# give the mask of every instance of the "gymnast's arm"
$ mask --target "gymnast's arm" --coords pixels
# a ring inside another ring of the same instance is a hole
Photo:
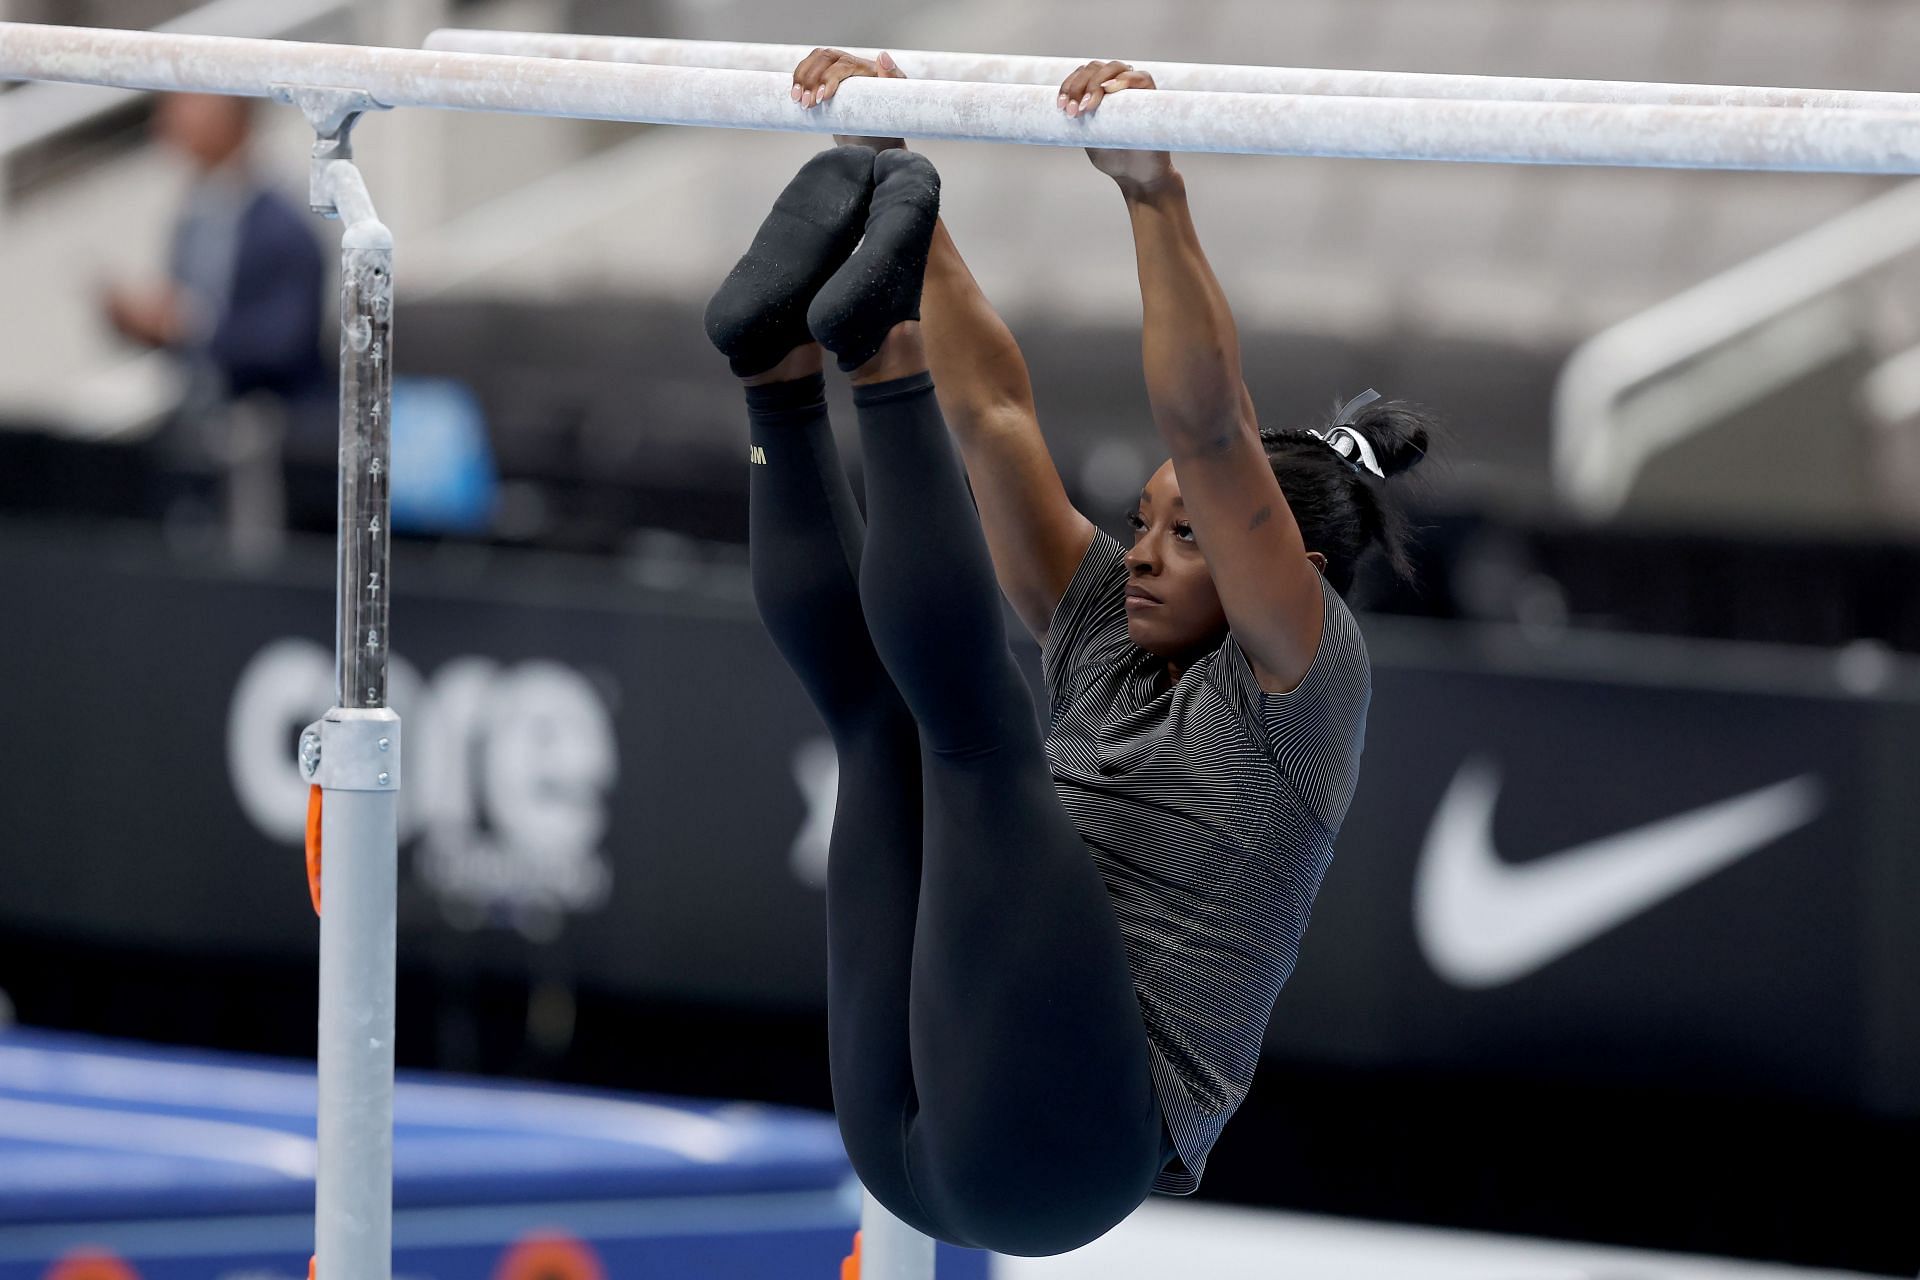
[[[921,329],[941,410],[963,457],[998,582],[1024,626],[1043,642],[1055,609],[1094,539],[1094,526],[1070,502],[1040,430],[1027,367],[1015,339],[975,281],[942,219],[936,224],[921,300]],[[834,50],[818,50],[797,68],[794,82],[803,107],[831,97],[841,81],[854,75],[900,76],[890,57],[878,64]],[[884,147],[905,145],[900,139],[836,138],[839,142]]]
[[[1168,448],[1187,514],[1231,628],[1263,688],[1280,693],[1295,689],[1311,666],[1321,634],[1323,599],[1319,576],[1265,454],[1250,396],[1242,378],[1237,330],[1226,299],[1198,241],[1182,178],[1165,152],[1088,149],[1095,166],[1115,179],[1124,194],[1134,235],[1143,309],[1143,361],[1153,418]],[[1102,97],[1130,89],[1152,89],[1152,78],[1121,63],[1092,63],[1062,83],[1061,108],[1074,117],[1098,108]]]
[[[1019,617],[1036,639],[1044,641],[1054,611],[1094,538],[1094,525],[1071,504],[1039,427],[1026,365],[1014,338],[976,283],[943,222],[937,223],[923,290],[922,331],[942,411],[963,456],[998,581]]]

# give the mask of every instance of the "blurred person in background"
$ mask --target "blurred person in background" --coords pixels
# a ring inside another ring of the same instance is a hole
[[[115,282],[102,293],[105,318],[119,333],[137,343],[174,354],[187,376],[183,399],[152,440],[155,488],[152,514],[173,519],[212,517],[224,476],[235,480],[249,458],[256,481],[244,499],[228,488],[227,521],[279,527],[285,519],[278,459],[283,438],[297,453],[328,444],[332,379],[320,345],[326,266],[309,214],[253,172],[248,155],[255,103],[251,99],[215,95],[161,94],[151,123],[154,139],[187,160],[194,176],[174,229],[165,282],[143,285]]]

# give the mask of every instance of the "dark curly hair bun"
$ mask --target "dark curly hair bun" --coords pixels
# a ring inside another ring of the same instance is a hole
[[[1331,410],[1319,438],[1307,430],[1262,428],[1261,442],[1308,549],[1326,555],[1328,581],[1343,594],[1351,587],[1359,563],[1371,553],[1383,556],[1394,576],[1411,585],[1416,573],[1407,549],[1413,528],[1396,495],[1386,485],[1356,458],[1346,458],[1323,438],[1330,433],[1338,408]],[[1439,416],[1423,405],[1403,400],[1374,400],[1355,413],[1346,425],[1367,442],[1389,480],[1424,462],[1432,440],[1445,435]]]
[[[1349,425],[1371,445],[1381,469],[1390,477],[1412,469],[1425,458],[1432,429],[1438,426],[1436,414],[1424,406],[1405,400],[1377,400],[1356,413]]]

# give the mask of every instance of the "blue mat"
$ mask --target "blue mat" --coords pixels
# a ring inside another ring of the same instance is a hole
[[[402,1073],[396,1085],[394,1166],[395,1266],[412,1280],[569,1280],[598,1277],[835,1278],[858,1218],[859,1194],[831,1116],[791,1108],[552,1088]],[[316,1086],[311,1064],[130,1045],[70,1035],[15,1030],[0,1034],[0,1280],[137,1276],[147,1280],[302,1278],[311,1253]],[[986,1255],[941,1246],[941,1280],[985,1277]]]

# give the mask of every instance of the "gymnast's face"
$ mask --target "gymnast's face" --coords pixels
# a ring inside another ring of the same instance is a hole
[[[1126,604],[1129,636],[1142,649],[1184,665],[1219,644],[1228,624],[1204,556],[1189,524],[1171,461],[1162,465],[1149,480],[1128,520],[1133,530],[1133,544],[1126,556],[1129,598]]]

